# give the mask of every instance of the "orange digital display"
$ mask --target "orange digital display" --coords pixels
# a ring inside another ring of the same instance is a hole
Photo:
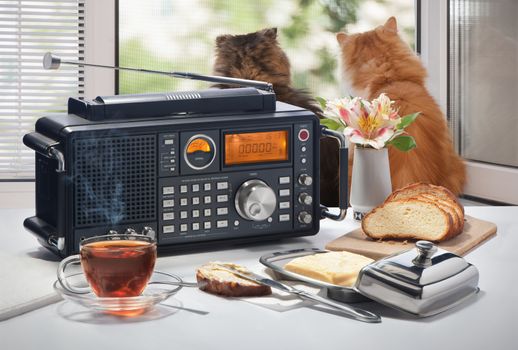
[[[288,130],[277,130],[279,131],[227,134],[225,136],[225,165],[230,165],[254,163],[259,163],[275,161],[284,161],[288,160]]]

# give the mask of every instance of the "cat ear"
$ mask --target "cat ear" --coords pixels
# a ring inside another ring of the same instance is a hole
[[[276,39],[277,37],[277,29],[275,26],[274,28],[270,28],[264,29],[260,32],[266,37],[268,37],[272,39]]]
[[[385,31],[396,33],[397,33],[397,23],[396,18],[392,16],[386,22],[383,27]]]
[[[216,44],[217,46],[221,46],[224,43],[230,39],[231,35],[225,34],[227,35],[221,35],[217,36],[216,40]]]
[[[336,33],[336,38],[339,44],[342,45],[344,43],[348,36],[347,34],[343,32],[338,32],[340,33]]]

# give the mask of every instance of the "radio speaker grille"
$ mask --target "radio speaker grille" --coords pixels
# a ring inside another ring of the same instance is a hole
[[[81,227],[103,225],[112,225],[143,221],[152,221],[156,219],[157,154],[156,135],[139,135],[103,138],[76,139],[73,144],[75,158],[73,171],[75,215],[75,227]]]

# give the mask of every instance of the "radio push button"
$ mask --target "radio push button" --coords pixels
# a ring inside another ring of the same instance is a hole
[[[290,189],[280,189],[279,192],[279,196],[283,197],[290,196]]]
[[[174,212],[166,212],[164,213],[163,214],[163,221],[174,220]]]
[[[300,203],[306,205],[311,205],[312,203],[312,196],[307,193],[304,192],[300,194],[298,198],[299,202]]]
[[[228,220],[221,220],[217,221],[217,228],[224,228],[228,227]]]
[[[217,190],[223,190],[228,189],[228,182],[218,182],[217,185]]]
[[[228,202],[228,195],[218,195],[217,198],[217,202],[219,203]]]
[[[302,174],[298,176],[298,181],[300,185],[308,186],[312,185],[313,181],[313,180],[311,176],[307,174]]]
[[[290,177],[288,176],[281,176],[283,177],[279,177],[279,184],[289,184],[290,182]]]
[[[237,211],[241,217],[247,220],[260,221],[265,220],[271,216],[275,210],[277,205],[277,200],[275,192],[263,181],[257,179],[253,179],[244,182],[237,191],[235,199],[235,206]]]
[[[169,199],[171,200],[163,200],[163,207],[165,208],[174,207],[174,199]]]
[[[163,233],[174,233],[174,225],[166,225],[168,226],[163,226]]]
[[[290,215],[288,214],[283,214],[279,215],[279,221],[282,222],[289,221],[290,219]]]
[[[173,186],[169,186],[167,187],[163,187],[162,190],[163,195],[174,194],[174,188]]]
[[[310,135],[309,131],[306,129],[301,129],[298,134],[298,139],[303,142],[308,140]]]
[[[228,208],[226,207],[220,207],[222,208],[217,208],[217,215],[227,215],[228,213]]]
[[[305,211],[303,211],[299,213],[298,219],[300,223],[306,224],[310,224],[312,221],[312,215]]]
[[[290,202],[288,201],[284,202],[280,202],[279,205],[279,209],[289,209],[290,207]]]

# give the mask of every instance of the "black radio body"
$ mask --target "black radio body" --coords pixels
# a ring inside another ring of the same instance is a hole
[[[213,89],[194,92],[104,97],[93,101],[69,100],[69,114],[39,118],[34,132],[24,136],[24,143],[36,151],[36,216],[25,219],[25,227],[37,236],[41,244],[61,256],[77,253],[80,241],[90,236],[129,231],[156,236],[159,249],[186,249],[211,246],[219,242],[246,242],[316,234],[319,230],[319,221],[322,215],[337,218],[319,206],[319,142],[322,131],[317,117],[309,111],[276,101],[274,93],[249,88],[222,90]],[[346,148],[341,155],[341,173],[346,175]],[[341,208],[346,208],[346,192],[344,188]]]

